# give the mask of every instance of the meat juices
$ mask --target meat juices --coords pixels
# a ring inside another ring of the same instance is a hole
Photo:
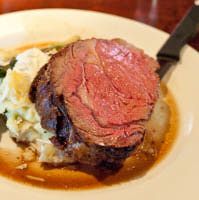
[[[132,152],[143,140],[145,132],[145,128],[144,123],[149,119],[155,103],[158,97],[159,85],[159,80],[158,76],[155,72],[159,65],[154,59],[146,55],[143,51],[124,41],[119,39],[110,40],[96,39],[89,39],[75,42],[66,47],[52,57],[48,64],[43,67],[40,71],[32,84],[30,95],[31,100],[36,103],[36,108],[41,118],[42,127],[55,133],[57,136],[51,139],[53,143],[64,151],[67,157],[71,158],[71,162],[87,164],[97,166],[121,166],[123,160],[129,156]]]

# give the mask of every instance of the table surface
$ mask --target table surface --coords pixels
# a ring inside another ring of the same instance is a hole
[[[70,8],[91,10],[109,13],[133,19],[150,25],[165,31],[171,33],[174,28],[183,16],[187,11],[193,4],[194,0],[0,0],[0,13],[5,13],[15,11],[28,9],[45,8]],[[194,39],[190,42],[190,45],[199,51],[199,32]]]

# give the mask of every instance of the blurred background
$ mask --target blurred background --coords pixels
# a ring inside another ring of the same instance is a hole
[[[0,14],[16,11],[24,10],[28,9],[49,8],[64,8],[83,9],[103,12],[117,15],[133,19],[150,25],[170,33],[174,28],[183,16],[193,4],[195,0],[0,0]],[[190,43],[192,47],[193,47],[199,51],[199,33]]]

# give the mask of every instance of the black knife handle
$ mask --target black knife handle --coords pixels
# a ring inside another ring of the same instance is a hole
[[[176,28],[171,34],[171,35],[164,45],[162,47],[158,53],[157,55],[158,59],[162,59],[169,60],[178,61],[180,58],[180,52],[182,48],[197,32],[199,28],[199,7],[198,3],[195,3],[190,9],[181,21]]]

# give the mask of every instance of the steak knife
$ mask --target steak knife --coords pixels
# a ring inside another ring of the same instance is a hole
[[[166,41],[157,54],[157,59],[160,65],[160,67],[157,71],[157,72],[162,80],[163,77],[170,68],[171,66],[176,64],[180,59],[180,53],[185,44],[192,38],[194,37],[199,30],[199,0],[197,0],[177,26],[171,34],[167,41]]]

